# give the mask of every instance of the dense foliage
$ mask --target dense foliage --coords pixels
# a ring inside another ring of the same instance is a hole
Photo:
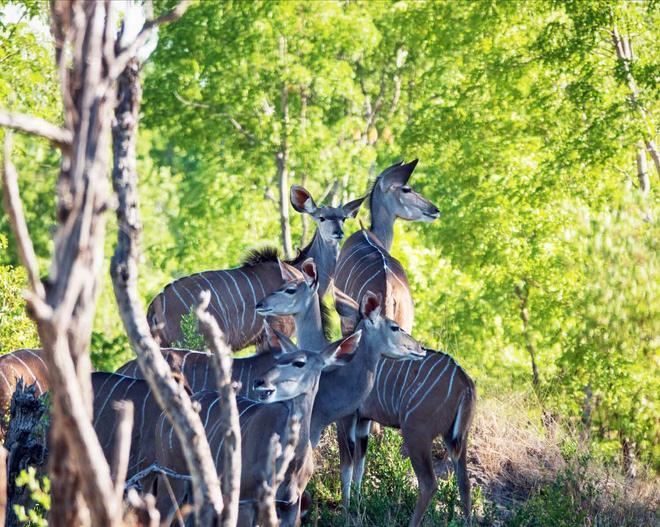
[[[416,335],[428,345],[449,349],[478,381],[480,391],[532,390],[544,412],[568,427],[585,427],[596,450],[611,459],[630,451],[658,468],[658,353],[659,317],[657,170],[646,151],[651,189],[642,193],[635,161],[639,143],[657,138],[660,57],[657,45],[660,10],[657,2],[616,0],[433,2],[244,2],[197,2],[179,23],[161,30],[159,47],[146,67],[139,159],[145,236],[141,286],[147,302],[169,279],[204,269],[234,266],[246,249],[263,243],[280,244],[277,201],[278,165],[284,152],[291,182],[307,185],[318,200],[337,179],[340,199],[362,195],[377,172],[396,158],[421,158],[411,183],[436,203],[442,212],[435,224],[398,225],[393,253],[405,263],[416,296]],[[57,119],[59,109],[47,38],[39,37],[40,4],[33,4],[22,19],[9,21],[9,3],[0,2],[0,106]],[[45,259],[50,247],[56,155],[42,144],[24,138],[16,159],[37,253]],[[0,254],[3,299],[0,344],[2,352],[35,338],[27,323],[16,314],[21,276],[13,246]],[[121,330],[109,286],[104,289],[98,311],[95,347],[101,366],[114,366]],[[630,40],[634,52],[631,61],[616,57],[613,29]],[[293,240],[300,240],[301,217],[292,212]],[[0,215],[0,235],[11,239],[6,218]]]

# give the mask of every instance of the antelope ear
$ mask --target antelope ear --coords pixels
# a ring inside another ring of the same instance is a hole
[[[334,301],[336,310],[341,317],[349,319],[355,323],[356,323],[359,316],[359,305],[354,300],[339,289],[335,287],[333,290]]]
[[[284,282],[298,281],[304,278],[302,274],[298,269],[291,265],[283,261],[278,259],[281,277]]]
[[[380,183],[381,189],[385,191],[393,185],[400,185],[398,186],[406,185],[419,160],[416,159],[411,162],[406,164],[400,163],[392,165],[383,171],[380,176]]]
[[[360,208],[366,197],[367,196],[351,201],[342,207],[346,215],[346,217],[355,218]]]
[[[361,302],[361,313],[363,317],[375,322],[382,310],[382,297],[379,293],[378,295],[368,290],[363,296]]]
[[[305,281],[311,288],[318,287],[318,279],[317,268],[314,259],[311,257],[305,260],[302,264],[301,270]]]
[[[312,214],[318,209],[311,195],[304,187],[296,185],[292,185],[290,192],[290,200],[293,207],[297,212]]]
[[[280,350],[280,353],[286,354],[299,351],[298,347],[285,335],[272,327],[265,321],[264,327],[270,348],[274,350]]]
[[[346,337],[327,346],[322,352],[322,357],[324,361],[324,369],[336,365],[341,365],[345,364],[351,360],[361,340],[362,330],[358,330],[358,331]]]

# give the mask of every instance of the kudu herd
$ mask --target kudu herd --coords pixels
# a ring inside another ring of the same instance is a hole
[[[299,439],[285,476],[275,496],[280,525],[299,526],[303,493],[313,471],[313,452],[328,424],[337,423],[343,505],[348,513],[351,488],[360,493],[372,420],[399,429],[419,483],[419,497],[409,526],[419,526],[437,487],[431,452],[433,440],[441,435],[455,469],[465,521],[471,523],[470,484],[466,464],[467,436],[476,404],[475,384],[451,356],[421,346],[411,335],[414,319],[414,303],[404,268],[391,254],[395,219],[432,222],[439,216],[438,208],[408,185],[417,162],[391,165],[378,176],[367,196],[371,217],[370,229],[360,228],[339,248],[345,220],[356,216],[364,197],[336,207],[318,205],[304,187],[292,186],[289,200],[297,212],[310,215],[317,225],[314,237],[293,261],[281,261],[273,248],[252,252],[241,266],[232,269],[200,272],[171,282],[151,301],[147,316],[153,335],[164,347],[182,342],[181,318],[191,312],[202,290],[211,291],[210,309],[234,351],[255,343],[257,354],[233,359],[232,376],[237,381],[242,463],[239,512],[239,526],[256,525],[258,493],[271,434],[285,436],[294,416],[299,424]],[[181,446],[134,359],[113,373],[93,373],[94,425],[108,459],[113,457],[118,415],[113,410],[115,401],[132,400],[135,412],[128,472],[129,482],[154,495],[162,518],[173,519],[193,497]],[[220,400],[215,388],[210,355],[200,351],[166,347],[161,348],[177,379],[194,395],[219,473],[222,469],[223,438],[218,432]],[[5,410],[19,378],[35,384],[39,393],[48,390],[47,373],[39,350],[23,349],[0,357],[0,402]],[[333,300],[341,321],[342,339],[331,343],[328,312],[322,300],[334,282]],[[289,339],[295,333],[296,345]]]

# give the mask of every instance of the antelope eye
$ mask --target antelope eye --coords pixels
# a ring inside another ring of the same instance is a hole
[[[412,188],[409,186],[402,186],[401,188],[402,192],[407,193],[408,193],[412,192]]]
[[[321,216],[319,216],[319,220],[320,222],[324,222],[326,219],[325,217]]]
[[[302,368],[306,365],[305,361],[300,360],[297,360],[293,362],[293,366],[297,368]]]
[[[394,325],[390,327],[393,332],[396,332],[400,331],[400,327],[395,325]]]
[[[285,291],[286,294],[294,294],[296,291],[296,289],[294,288],[287,288]]]

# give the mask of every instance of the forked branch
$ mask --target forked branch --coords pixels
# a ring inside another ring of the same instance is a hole
[[[5,209],[17,242],[20,257],[27,271],[30,285],[34,294],[41,300],[45,300],[45,291],[40,278],[37,258],[28,229],[19,192],[17,172],[10,158],[11,154],[11,133],[6,131],[4,142],[3,176],[4,198]]]
[[[219,407],[222,411],[218,425],[219,435],[225,439],[222,443],[223,468],[221,485],[224,505],[222,517],[222,527],[232,527],[237,524],[240,489],[241,461],[241,435],[239,417],[236,401],[236,389],[232,380],[232,351],[227,345],[216,320],[207,310],[210,300],[210,291],[205,291],[200,294],[200,301],[196,309],[196,313],[199,320],[199,327],[211,352],[212,363],[216,378],[216,383],[220,399]]]

